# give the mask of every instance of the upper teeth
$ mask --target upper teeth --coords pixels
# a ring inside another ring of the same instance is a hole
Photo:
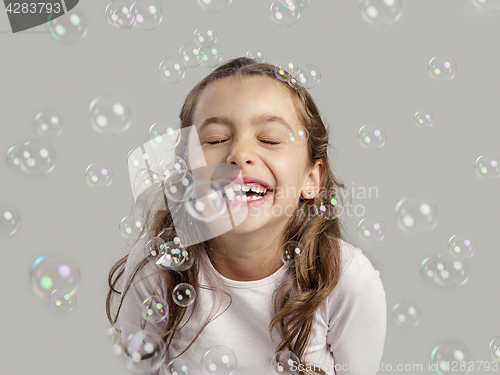
[[[231,188],[232,187],[234,191],[239,191],[241,190],[245,192],[252,191],[256,193],[265,193],[267,190],[267,188],[261,186],[242,184],[231,184]]]

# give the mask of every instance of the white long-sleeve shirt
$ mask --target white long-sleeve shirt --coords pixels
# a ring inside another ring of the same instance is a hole
[[[229,303],[229,297],[220,293],[201,288],[197,288],[195,302],[189,306],[169,349],[166,354],[166,363],[184,350],[198,333],[209,315],[217,318],[207,325],[189,349],[182,357],[189,360],[194,368],[193,375],[205,375],[201,363],[202,357],[209,348],[216,345],[224,345],[233,351],[237,359],[236,375],[272,374],[271,365],[280,339],[277,328],[273,331],[274,344],[269,333],[269,325],[272,318],[272,294],[284,277],[292,277],[292,270],[284,265],[273,274],[263,279],[252,281],[235,281],[220,275],[213,266],[208,255],[204,252],[205,265],[200,266],[199,283],[228,291],[232,298],[232,305],[223,313]],[[338,284],[321,306],[317,310],[309,344],[303,358],[309,365],[321,368],[328,375],[375,375],[385,346],[387,312],[386,297],[379,271],[374,269],[371,263],[361,250],[341,240],[343,270]],[[144,321],[141,308],[144,300],[153,295],[159,295],[165,300],[172,297],[158,273],[159,267],[150,261],[136,276],[131,287],[125,296],[119,318],[123,338],[136,331]],[[146,239],[140,239],[132,250],[125,267],[124,286],[137,264],[146,257],[145,247]],[[154,324],[147,322],[145,332],[160,333],[165,326],[167,320]],[[184,325],[193,310],[194,312],[188,324]]]

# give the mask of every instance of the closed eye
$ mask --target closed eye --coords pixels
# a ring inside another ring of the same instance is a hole
[[[208,144],[219,144],[227,141],[229,139],[218,139],[220,140],[210,141],[206,143]]]
[[[218,139],[220,140],[209,141],[205,143],[209,144],[213,144],[212,145],[223,143],[229,140],[227,139]],[[262,140],[261,138],[260,142],[271,145],[279,145],[280,143],[281,142],[277,142],[268,140]]]
[[[261,138],[260,142],[271,145],[279,145],[280,143],[281,142],[277,142],[268,140],[262,140]]]

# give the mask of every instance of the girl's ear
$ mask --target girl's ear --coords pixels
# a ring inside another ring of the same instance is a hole
[[[322,160],[318,160],[315,165],[306,177],[302,191],[302,196],[306,199],[311,199],[315,198],[320,191],[322,178],[323,177],[324,167]]]

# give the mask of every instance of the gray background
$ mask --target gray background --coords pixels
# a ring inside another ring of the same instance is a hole
[[[499,225],[499,181],[480,180],[474,172],[474,162],[481,154],[500,154],[499,101],[500,70],[498,41],[500,15],[480,11],[468,0],[433,0],[403,1],[403,15],[397,23],[384,29],[364,22],[356,0],[329,1],[312,0],[296,24],[284,30],[273,23],[269,14],[270,0],[235,0],[227,10],[215,15],[201,9],[195,0],[163,0],[163,23],[153,31],[132,30],[124,31],[109,26],[103,14],[108,1],[81,1],[77,7],[87,18],[88,34],[82,41],[69,46],[51,39],[45,24],[22,34],[0,33],[0,150],[5,154],[10,146],[31,139],[40,139],[33,126],[35,114],[48,107],[58,111],[66,124],[60,137],[45,138],[57,150],[56,168],[49,174],[34,177],[15,171],[4,160],[0,164],[0,202],[13,204],[21,214],[21,226],[14,235],[0,239],[2,350],[0,361],[1,374],[126,374],[126,366],[110,351],[105,334],[109,324],[104,311],[108,270],[127,251],[118,229],[119,221],[129,213],[132,196],[125,159],[128,150],[146,141],[150,125],[160,120],[175,121],[187,92],[212,69],[204,67],[189,69],[181,82],[173,86],[160,79],[157,66],[165,57],[175,55],[182,44],[193,41],[193,31],[202,25],[216,28],[225,61],[251,50],[262,50],[271,64],[288,55],[300,65],[313,64],[321,70],[323,79],[311,92],[320,108],[324,120],[331,128],[333,172],[349,187],[377,187],[379,196],[353,201],[366,209],[366,215],[382,217],[387,226],[387,237],[378,244],[363,243],[355,233],[360,216],[345,220],[354,244],[361,247],[380,271],[387,295],[388,317],[386,344],[382,362],[393,364],[423,364],[425,374],[433,347],[450,338],[465,345],[474,361],[492,361],[487,346],[500,332],[498,315]],[[80,266],[82,276],[75,309],[67,314],[56,314],[31,290],[29,272],[34,259],[49,252],[71,255]],[[471,260],[470,281],[460,287],[446,289],[423,282],[418,269],[423,259],[446,251],[448,239],[459,231],[472,234],[479,248]],[[89,102],[106,92],[121,95],[133,108],[133,124],[126,133],[113,137],[101,136],[92,129],[88,115]],[[438,227],[426,235],[408,235],[397,227],[394,212],[397,201],[412,192],[427,194],[439,207]],[[418,327],[403,329],[395,325],[390,313],[394,304],[404,299],[414,302],[421,310],[422,320]],[[112,186],[99,191],[88,186],[83,176],[87,165],[101,161],[112,166],[116,176]],[[387,130],[388,142],[381,150],[364,150],[358,143],[357,132],[364,123],[379,123]],[[445,83],[432,80],[427,73],[428,60],[437,55],[451,56],[458,66],[456,78]],[[430,129],[417,128],[412,116],[423,107],[433,111],[436,123]],[[7,15],[1,11],[0,30],[9,31]]]

